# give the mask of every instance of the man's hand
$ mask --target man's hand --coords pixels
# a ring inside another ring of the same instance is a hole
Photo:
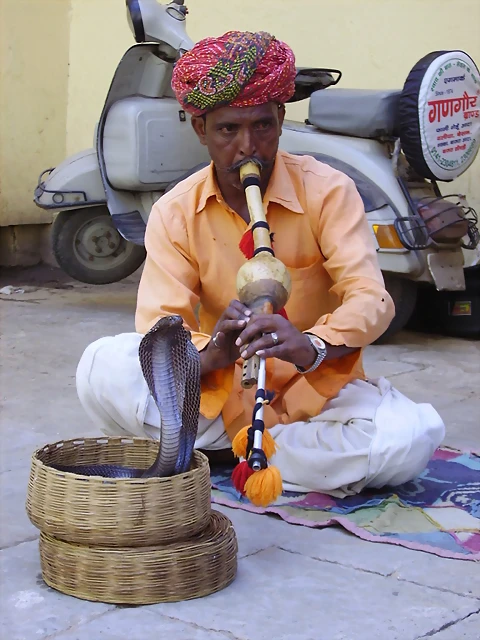
[[[236,341],[240,333],[244,328],[252,315],[250,310],[237,300],[233,300],[217,322],[212,335],[212,339],[204,350],[200,352],[201,364],[201,374],[204,375],[212,371],[226,368],[233,363],[241,356]]]
[[[240,352],[242,358],[247,359],[256,354],[263,358],[277,358],[306,369],[310,368],[316,360],[317,354],[308,337],[296,328],[285,318],[277,314],[263,314],[261,315],[252,315],[246,326],[241,332],[235,343]],[[274,340],[275,335],[279,342]]]

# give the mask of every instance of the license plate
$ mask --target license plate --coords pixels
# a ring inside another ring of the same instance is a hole
[[[438,291],[465,291],[464,258],[463,253],[460,249],[459,251],[444,251],[436,253],[432,253],[427,256],[427,262],[430,273]]]

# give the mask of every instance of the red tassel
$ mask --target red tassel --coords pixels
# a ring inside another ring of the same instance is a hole
[[[248,260],[252,258],[254,253],[254,246],[253,233],[251,229],[248,229],[244,234],[239,244],[239,247],[246,259]]]
[[[231,476],[232,482],[236,490],[243,495],[245,495],[245,484],[248,479],[254,472],[249,466],[247,461],[242,461],[235,467],[233,471]]]
[[[243,235],[239,244],[239,247],[246,259],[249,259],[253,258],[255,246],[254,245],[253,233],[252,229],[248,229]],[[273,239],[274,233],[270,233],[270,238],[273,250]]]

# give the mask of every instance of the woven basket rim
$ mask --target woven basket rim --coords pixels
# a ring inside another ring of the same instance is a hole
[[[116,547],[141,547],[188,539],[206,527],[211,509],[211,481],[208,457],[196,450],[189,472],[163,477],[139,478],[114,478],[82,475],[54,469],[51,465],[72,464],[91,464],[98,459],[101,463],[147,468],[155,457],[159,442],[148,438],[128,438],[117,436],[67,439],[43,446],[33,453],[26,500],[26,508],[29,519],[36,528],[57,538],[74,543]]]
[[[197,449],[193,451],[192,461],[197,462],[196,466],[188,471],[170,476],[160,477],[156,476],[141,478],[115,478],[100,476],[91,476],[83,475],[71,472],[60,471],[54,468],[40,459],[39,455],[44,452],[56,448],[60,448],[66,444],[82,445],[89,444],[106,444],[110,442],[117,442],[123,444],[129,444],[142,443],[155,444],[154,440],[149,438],[116,436],[101,436],[97,437],[83,437],[68,439],[63,439],[56,442],[47,444],[35,450],[31,457],[31,464],[41,468],[45,468],[46,472],[84,482],[100,483],[104,484],[106,480],[110,483],[120,482],[124,484],[128,484],[163,483],[175,481],[179,482],[206,466],[210,466],[207,456]]]

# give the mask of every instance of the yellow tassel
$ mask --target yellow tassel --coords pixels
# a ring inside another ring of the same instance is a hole
[[[245,427],[238,432],[234,438],[232,444],[232,451],[237,458],[246,458],[246,453],[248,441],[248,432],[249,426]],[[275,441],[267,429],[265,428],[262,439],[262,447],[268,460],[275,454],[277,449]]]
[[[245,493],[247,498],[255,505],[265,507],[274,502],[282,493],[282,479],[278,468],[274,466],[270,466],[267,468],[256,472],[251,475],[245,483]]]
[[[262,446],[263,450],[268,460],[275,454],[277,449],[276,444],[268,429],[265,428],[264,433],[263,431]]]
[[[236,458],[245,458],[247,449],[248,439],[248,431],[250,424],[239,431],[234,438],[232,444],[232,450]]]

